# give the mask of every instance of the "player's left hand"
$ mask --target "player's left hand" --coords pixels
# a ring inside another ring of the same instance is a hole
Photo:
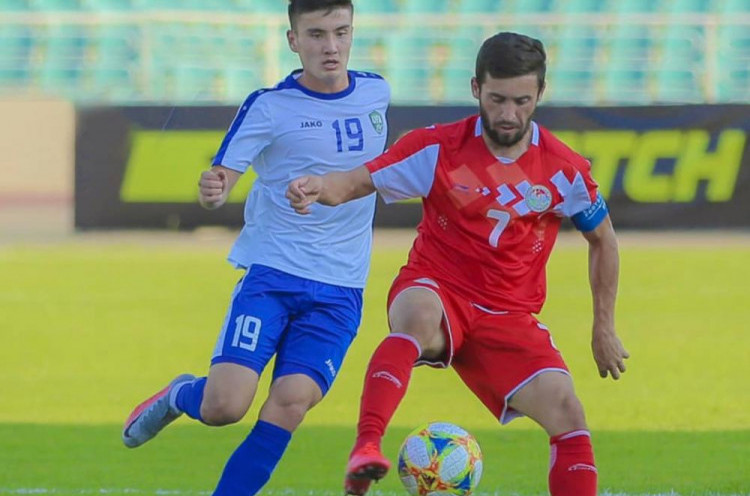
[[[601,377],[605,378],[609,375],[615,380],[619,379],[621,374],[627,370],[624,361],[630,356],[613,330],[597,332],[595,329],[592,339],[592,351]]]
[[[310,213],[310,205],[316,202],[322,189],[322,181],[320,176],[315,176],[310,175],[297,178],[291,181],[288,186],[287,191],[285,196],[289,201],[292,208],[299,214],[305,215]]]

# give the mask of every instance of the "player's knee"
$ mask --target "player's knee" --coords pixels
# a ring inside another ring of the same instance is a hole
[[[220,398],[214,397],[212,398],[205,398],[201,405],[201,417],[206,424],[217,426],[221,426],[235,423],[243,418],[247,410],[247,406],[240,402],[234,401],[230,398]]]
[[[585,428],[585,417],[583,407],[580,401],[575,394],[565,394],[560,397],[558,401],[557,416],[562,430],[571,430]]]
[[[304,418],[307,412],[322,399],[323,394],[319,386],[308,376],[304,374],[292,374],[277,378],[272,385],[269,396],[260,411],[260,418],[290,431],[294,431]]]
[[[262,420],[267,421],[286,429],[292,431],[300,424],[309,410],[314,406],[315,402],[311,399],[298,396],[271,396],[261,409],[260,416]]]
[[[297,402],[292,402],[281,404],[279,410],[280,416],[286,419],[290,424],[298,425],[302,422],[307,412],[312,406],[309,402],[295,401]]]

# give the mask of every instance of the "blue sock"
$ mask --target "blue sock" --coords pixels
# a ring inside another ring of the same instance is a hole
[[[174,401],[174,406],[192,418],[204,422],[200,414],[200,410],[207,378],[202,376],[189,383],[183,384],[176,393]]]
[[[282,456],[291,438],[291,432],[270,423],[259,420],[245,440],[238,447],[228,461],[213,496],[251,496],[256,494],[266,483]]]

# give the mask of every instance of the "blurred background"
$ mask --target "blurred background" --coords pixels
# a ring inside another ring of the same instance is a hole
[[[592,162],[593,172],[613,209],[618,227],[637,228],[750,227],[750,177],[746,138],[750,123],[750,0],[355,0],[355,36],[350,68],[381,73],[393,86],[389,143],[406,129],[458,119],[476,111],[469,84],[478,47],[486,37],[503,29],[539,37],[546,45],[549,60],[547,89],[537,118]],[[0,0],[0,165],[6,173],[0,180],[0,221],[13,215],[16,234],[55,215],[53,225],[69,228],[132,227],[191,228],[208,224],[238,226],[241,221],[241,204],[252,181],[252,174],[237,188],[227,209],[208,215],[195,205],[194,179],[211,160],[239,104],[256,88],[272,86],[300,64],[286,44],[286,0]],[[413,226],[422,214],[418,204],[379,209],[376,225]],[[54,206],[42,216],[37,207]],[[24,207],[23,215],[10,210]]]
[[[750,97],[750,2],[744,0],[362,0],[356,2],[356,42],[350,67],[380,73],[393,83],[393,104],[451,104],[472,103],[466,80],[470,77],[477,48],[485,37],[500,30],[516,30],[544,40],[550,59],[548,104],[641,105],[654,103],[747,102]],[[288,50],[284,36],[288,24],[284,0],[1,0],[0,5],[0,89],[8,94],[61,96],[76,103],[140,104],[144,103],[237,104],[254,88],[272,85],[299,65],[295,55]]]

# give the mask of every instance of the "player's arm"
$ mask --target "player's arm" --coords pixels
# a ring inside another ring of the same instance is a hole
[[[320,176],[304,176],[293,180],[288,186],[287,195],[291,206],[300,214],[310,213],[309,207],[315,202],[332,206],[365,196],[378,191],[386,203],[410,198],[425,197],[433,185],[440,147],[440,139],[434,126],[411,131],[402,137],[384,153],[363,165],[346,172],[333,172]]]
[[[264,91],[260,90],[251,94],[242,105],[229,128],[213,161],[213,165],[211,169],[202,173],[199,182],[199,202],[204,208],[211,209],[218,208],[226,202],[229,194],[241,175],[250,167],[253,162],[274,139],[274,130],[272,113],[269,107],[269,102],[263,97]]]
[[[199,181],[199,202],[205,209],[215,209],[223,205],[226,201],[229,194],[241,175],[241,172],[219,165],[215,165],[209,170],[202,172]]]
[[[290,182],[287,189],[286,197],[290,200],[290,204],[298,214],[310,214],[309,206],[316,202],[329,206],[334,206],[369,195],[376,190],[370,173],[366,166],[360,166],[352,170],[331,172],[323,175],[308,175],[297,178]]]
[[[581,232],[589,244],[589,278],[593,299],[594,319],[592,333],[592,351],[601,377],[606,378],[608,374],[614,379],[619,379],[621,373],[626,370],[624,359],[629,357],[615,331],[614,316],[619,274],[619,253],[617,241],[610,217],[606,215],[596,227],[590,230]]]

